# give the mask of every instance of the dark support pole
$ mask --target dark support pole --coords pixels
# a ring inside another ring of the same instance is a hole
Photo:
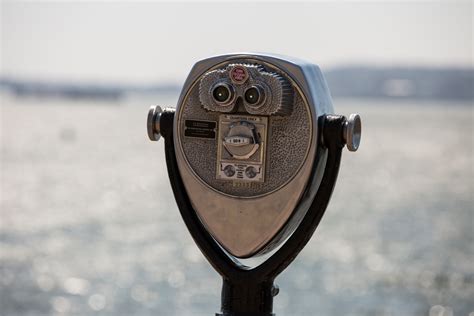
[[[223,277],[223,282],[221,298],[221,313],[215,314],[218,316],[272,316],[273,304],[273,298],[277,293],[277,288],[274,287],[273,280],[265,281],[260,282],[256,280],[241,280],[241,282],[234,282]]]

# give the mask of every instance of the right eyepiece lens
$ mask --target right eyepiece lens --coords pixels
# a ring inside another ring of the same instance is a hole
[[[258,88],[254,86],[249,88],[245,91],[245,100],[247,103],[252,105],[260,103],[261,95],[260,89],[258,89]]]
[[[227,85],[221,84],[223,85],[219,85],[214,88],[212,93],[215,100],[219,103],[224,103],[229,100],[231,96],[231,92],[229,87]]]

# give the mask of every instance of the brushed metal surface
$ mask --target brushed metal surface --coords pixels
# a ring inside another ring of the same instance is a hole
[[[237,257],[244,258],[257,254],[263,250],[268,251],[278,246],[279,242],[271,242],[277,235],[281,236],[281,231],[286,229],[295,227],[295,222],[305,214],[308,203],[301,201],[300,208],[294,209],[300,200],[311,200],[317,190],[320,177],[316,175],[311,183],[308,183],[314,163],[319,163],[317,152],[318,148],[318,134],[317,123],[318,117],[326,113],[332,113],[332,104],[327,86],[318,67],[304,62],[281,57],[259,54],[233,54],[209,58],[197,63],[192,70],[184,86],[179,100],[175,117],[174,128],[175,148],[179,169],[192,204],[203,224],[219,244],[231,254]],[[308,113],[311,124],[310,137],[310,143],[301,165],[290,179],[275,190],[258,195],[237,196],[220,192],[201,179],[188,162],[183,148],[182,137],[182,114],[191,91],[203,75],[211,70],[221,68],[233,63],[241,63],[260,64],[266,67],[277,69],[289,78],[298,95],[302,99]],[[301,194],[306,191],[304,198]]]
[[[264,154],[263,166],[266,171],[265,182],[249,184],[243,184],[239,182],[227,181],[216,178],[216,170],[225,157],[219,149],[223,139],[204,139],[185,137],[183,133],[186,120],[212,120],[221,123],[228,114],[208,111],[196,103],[197,92],[196,85],[190,91],[183,104],[182,110],[178,113],[180,126],[178,136],[185,160],[197,177],[212,189],[226,195],[243,198],[250,198],[268,194],[280,188],[294,177],[306,159],[311,143],[311,135],[312,125],[309,107],[304,101],[302,96],[295,97],[294,108],[290,115],[284,117],[270,116],[255,116],[247,114],[237,114],[232,116],[238,123],[239,117],[244,121],[253,122],[261,133],[262,139],[261,150],[245,161],[250,163],[258,161],[259,152]],[[226,125],[220,125],[218,133],[220,137],[224,136],[223,131],[227,129]],[[263,119],[268,120],[268,127],[262,131],[260,127]]]

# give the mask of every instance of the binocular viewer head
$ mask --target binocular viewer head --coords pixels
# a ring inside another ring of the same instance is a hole
[[[315,197],[327,167],[328,143],[333,143],[340,147],[346,145],[352,151],[357,150],[360,141],[361,125],[359,115],[352,115],[348,118],[333,115],[333,105],[325,79],[317,66],[291,58],[258,54],[233,54],[213,57],[198,62],[191,71],[183,87],[172,121],[172,130],[165,131],[172,139],[179,174],[169,176],[180,176],[185,192],[202,225],[209,234],[228,255],[238,258],[246,258],[260,255],[275,249],[299,226]],[[163,131],[163,111],[158,107],[152,107],[148,119],[148,134],[151,140],[157,140]],[[337,128],[328,128],[328,116],[337,121]],[[331,129],[336,133],[325,132]]]

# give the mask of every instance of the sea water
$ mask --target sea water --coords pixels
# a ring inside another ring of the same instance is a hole
[[[19,99],[5,94],[1,106],[0,312],[1,316],[54,315],[212,315],[219,310],[221,280],[194,244],[179,215],[167,177],[163,142],[149,142],[146,132],[146,115],[150,104],[175,105],[176,97],[163,95],[152,98],[130,98],[117,102],[51,99]],[[474,315],[473,140],[473,105],[447,101],[403,101],[336,99],[334,103],[338,114],[360,113],[363,123],[362,141],[358,153],[344,151],[338,181],[331,201],[324,217],[310,242],[293,263],[276,280],[281,292],[274,299],[275,315]]]

